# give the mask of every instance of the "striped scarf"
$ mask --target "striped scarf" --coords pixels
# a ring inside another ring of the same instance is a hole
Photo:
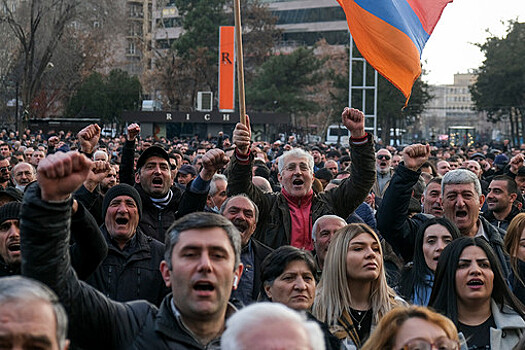
[[[168,193],[165,197],[161,198],[149,198],[151,199],[154,206],[162,210],[166,208],[172,199],[173,195],[171,188]]]

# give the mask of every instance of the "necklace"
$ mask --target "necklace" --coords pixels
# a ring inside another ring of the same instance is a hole
[[[361,324],[365,318],[369,310],[364,311],[354,310],[351,308],[350,309],[350,315],[353,320],[357,323],[357,327],[360,332],[361,329]],[[357,313],[358,317],[354,316],[354,311]],[[359,320],[358,318],[359,316]]]

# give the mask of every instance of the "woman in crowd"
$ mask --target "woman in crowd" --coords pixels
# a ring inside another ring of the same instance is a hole
[[[434,281],[434,274],[438,263],[438,259],[445,247],[453,240],[460,237],[459,230],[452,222],[445,218],[433,218],[425,222],[421,227],[416,236],[413,263],[404,269],[398,288],[399,294],[412,303],[418,305],[427,306],[429,301]]]
[[[286,245],[282,246],[275,250],[266,257],[261,266],[261,278],[262,282],[261,299],[284,304],[290,308],[300,312],[306,312],[307,317],[318,322],[325,335],[326,349],[340,350],[341,342],[334,336],[330,332],[326,324],[320,322],[313,317],[310,312],[314,300],[316,288],[316,264],[310,252]]]
[[[510,349],[517,344],[525,328],[524,313],[524,307],[512,293],[508,287],[503,276],[499,262],[490,246],[484,238],[460,237],[446,247],[441,255],[436,272],[434,286],[430,300],[430,305],[453,321],[460,333],[460,337],[466,340],[468,349]]]
[[[520,213],[513,218],[507,229],[504,239],[504,246],[510,257],[512,272],[509,278],[511,287],[514,293],[521,302],[525,304],[525,213]]]
[[[350,224],[338,232],[332,239],[325,261],[322,277],[316,295],[313,312],[319,320],[328,324],[332,332],[337,338],[342,340],[345,349],[354,349],[359,348],[373,331],[375,326],[386,313],[395,307],[404,303],[387,284],[383,262],[383,253],[379,239],[372,229],[364,224]]]
[[[445,317],[424,307],[418,306],[411,306],[409,307],[398,307],[387,313],[380,321],[375,331],[363,346],[361,350],[400,350],[398,349],[411,350],[435,349],[444,350],[459,350],[459,340],[457,330],[452,321]]]

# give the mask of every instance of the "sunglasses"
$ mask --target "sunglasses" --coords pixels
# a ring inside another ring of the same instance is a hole
[[[377,157],[376,158],[380,160],[385,159],[385,160],[389,160],[392,158],[388,155],[377,155]]]
[[[11,167],[9,166],[5,166],[7,167],[0,167],[0,172],[2,173],[6,173],[10,171],[11,171]]]

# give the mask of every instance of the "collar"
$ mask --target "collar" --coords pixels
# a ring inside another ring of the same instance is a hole
[[[288,203],[290,203],[297,207],[301,208],[301,206],[305,206],[312,202],[311,201],[313,197],[313,189],[310,189],[308,193],[305,196],[301,197],[294,197],[289,194],[283,187],[281,191]]]
[[[485,231],[482,223],[481,220],[478,219],[478,230],[475,236],[476,237],[483,237],[488,241],[490,241],[488,236],[487,235]]]

